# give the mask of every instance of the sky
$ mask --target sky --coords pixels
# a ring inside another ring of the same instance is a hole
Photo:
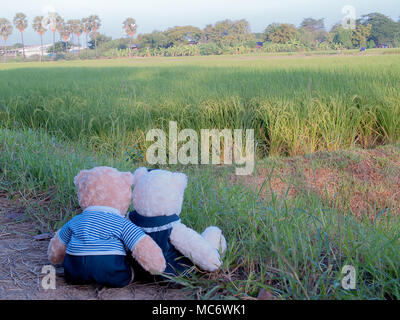
[[[373,12],[379,12],[389,16],[397,21],[400,16],[400,0],[394,0],[200,0],[98,0],[0,0],[0,2],[6,3],[1,6],[0,18],[4,17],[11,21],[17,12],[24,12],[28,17],[29,25],[24,35],[26,45],[35,45],[40,43],[40,38],[32,29],[31,24],[35,16],[45,14],[50,11],[54,11],[60,14],[65,20],[85,17],[91,14],[98,14],[103,23],[100,32],[115,38],[123,37],[122,22],[128,17],[134,17],[138,26],[137,34],[150,32],[154,30],[164,30],[170,27],[177,26],[191,25],[203,28],[207,25],[226,19],[236,20],[243,19],[249,21],[252,32],[263,32],[267,25],[277,22],[294,24],[298,26],[305,17],[324,18],[326,27],[329,28],[334,24],[342,21],[346,14],[342,12],[344,6],[354,6],[356,17]],[[9,37],[8,44],[20,42],[20,33],[14,29],[13,35]],[[47,32],[44,36],[44,43],[51,43],[51,32]]]

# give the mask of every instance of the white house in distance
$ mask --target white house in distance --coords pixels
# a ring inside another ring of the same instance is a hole
[[[26,46],[25,49],[25,54],[27,57],[35,55],[41,55],[41,46]],[[48,55],[47,50],[49,48],[53,45],[51,44],[47,44],[43,45],[43,55]],[[18,53],[22,55],[23,52],[22,48],[18,48]]]
[[[25,54],[27,57],[35,55],[41,55],[41,46],[25,46]],[[11,57],[24,54],[23,53],[23,49],[21,48],[8,48],[7,51],[7,55]],[[43,45],[43,55],[48,55],[47,50],[48,48],[52,46],[52,44],[45,44],[47,45]],[[0,48],[0,55],[4,55],[4,48]]]
[[[41,55],[41,46],[25,46],[25,56],[28,57],[35,55]],[[23,49],[21,48],[10,48],[8,49],[7,50],[7,55],[11,57],[13,56],[22,55],[23,53]],[[43,55],[46,56],[50,54],[46,51],[51,47],[52,47],[52,44],[44,44],[43,47]],[[78,52],[83,49],[82,47],[74,46],[67,51],[72,52]],[[0,51],[0,55],[4,54],[3,48],[1,48]]]

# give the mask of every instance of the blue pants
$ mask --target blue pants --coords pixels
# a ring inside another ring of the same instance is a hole
[[[67,283],[71,284],[86,285],[84,284],[96,283],[110,287],[123,287],[129,284],[132,278],[132,270],[125,256],[121,255],[111,255],[77,256],[66,254],[63,264],[65,277]]]

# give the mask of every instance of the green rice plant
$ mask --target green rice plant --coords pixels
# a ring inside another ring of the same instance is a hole
[[[394,98],[390,94],[377,109],[377,121],[379,125],[378,131],[379,130],[383,140],[386,143],[393,144],[400,140],[400,104],[395,103],[396,98]],[[399,94],[398,90],[395,94]]]
[[[333,97],[328,105],[317,101],[316,102],[316,106],[314,110],[315,114],[315,119],[320,119],[316,124],[318,133],[320,134],[321,140],[320,142],[324,149],[329,151],[338,150],[344,145],[351,147],[355,146],[355,142],[357,133],[356,129],[359,127],[360,115],[360,110],[353,106],[344,106],[340,100],[336,102]]]
[[[269,60],[262,56],[250,59],[227,57],[185,58],[180,60],[158,59],[143,60],[139,65],[119,60],[109,61],[80,61],[60,62],[51,65],[29,64],[29,68],[23,68],[18,64],[10,64],[1,67],[0,105],[1,125],[11,128],[15,125],[36,129],[41,128],[64,139],[75,141],[83,140],[97,152],[103,147],[105,152],[122,154],[134,144],[144,153],[147,145],[144,140],[145,134],[150,128],[167,128],[170,120],[178,121],[179,128],[192,128],[198,132],[203,128],[254,128],[259,148],[259,157],[274,154],[292,155],[313,152],[319,150],[335,150],[359,145],[369,147],[388,142],[393,143],[398,141],[399,97],[398,92],[399,56],[391,55],[383,60],[382,56],[302,58],[283,57]]]

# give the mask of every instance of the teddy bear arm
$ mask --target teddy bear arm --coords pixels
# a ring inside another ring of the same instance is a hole
[[[175,248],[201,268],[206,271],[213,272],[217,270],[221,266],[221,262],[220,257],[218,251],[212,245],[212,244],[205,239],[197,232],[181,223],[176,223],[171,231],[170,240]]]
[[[207,227],[201,235],[204,238],[208,241],[218,250],[220,254],[224,254],[227,248],[226,240],[223,234],[222,235],[222,230],[215,226],[209,226],[211,227]]]
[[[142,238],[139,241],[135,246],[132,251],[132,255],[138,262],[143,268],[152,274],[157,274],[161,273],[165,270],[166,266],[166,262],[163,254],[161,249],[154,241],[150,236],[147,235]]]
[[[55,234],[55,235],[50,241],[47,252],[49,261],[53,264],[60,264],[63,262],[65,255],[66,251],[66,247],[65,245],[60,239],[58,235],[59,231]]]

